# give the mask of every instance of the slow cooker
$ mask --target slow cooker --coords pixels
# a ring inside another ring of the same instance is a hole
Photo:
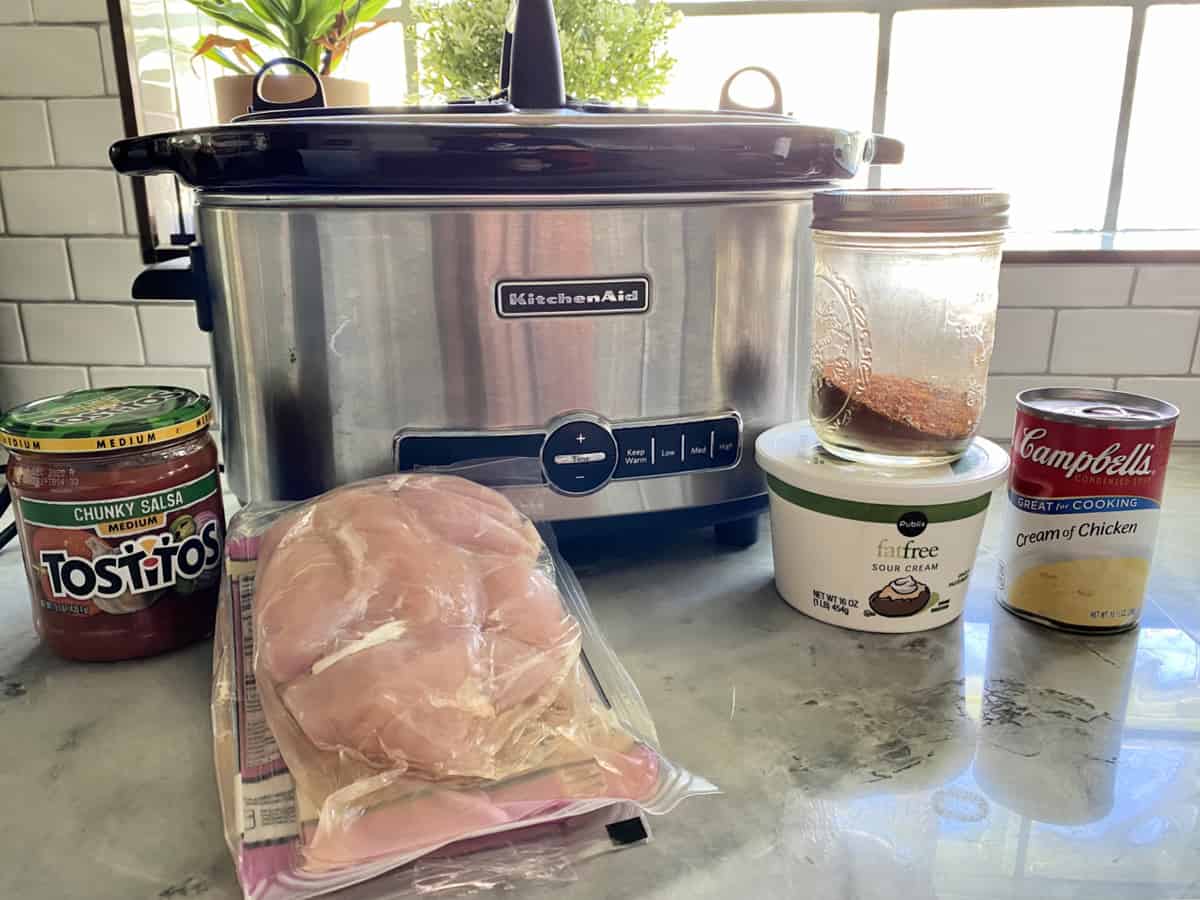
[[[231,124],[124,139],[111,148],[112,165],[124,174],[173,173],[196,190],[196,239],[187,270],[171,263],[138,277],[135,297],[192,296],[201,327],[212,332],[227,482],[242,500],[298,500],[364,476],[483,458],[527,459],[537,482],[523,488],[526,509],[555,522],[683,511],[689,524],[723,523],[718,536],[737,543],[752,540],[766,485],[750,450],[763,429],[805,414],[812,245],[809,234],[813,191],[876,163],[899,162],[902,145],[880,136],[803,125],[783,113],[777,81],[770,110],[751,110],[729,103],[727,83],[720,111],[660,111],[567,98],[551,0],[520,0],[505,48],[500,95],[432,108],[326,108],[315,76],[313,97],[292,105],[263,99],[258,74],[251,111]]]

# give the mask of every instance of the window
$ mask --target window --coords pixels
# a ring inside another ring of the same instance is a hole
[[[906,143],[906,164],[882,169],[882,185],[910,187],[971,186],[1006,188],[1013,196],[1011,220],[1015,229],[1035,231],[1102,230],[1104,223],[1131,14],[1129,8],[925,10],[897,13],[893,26],[885,130]]]
[[[1200,124],[1192,91],[1200,81],[1200,5],[1153,6],[1147,11],[1139,61],[1117,224],[1122,229],[1190,228],[1200,224],[1200,179],[1190,172],[1187,163],[1200,143]]]
[[[685,15],[667,42],[677,62],[667,86],[652,107],[714,108],[726,77],[746,65],[764,66],[780,77],[786,111],[808,123],[883,132],[906,143],[906,164],[873,170],[868,181],[875,186],[995,186],[1012,192],[1016,246],[1043,249],[1200,249],[1200,182],[1182,162],[1200,142],[1200,119],[1191,113],[1186,86],[1200,82],[1200,0],[1170,3],[1151,0],[777,0],[688,0],[671,4]],[[210,79],[218,73],[210,62],[190,62],[187,47],[214,28],[185,0],[118,0],[126,6],[126,36],[131,42],[132,73],[144,132],[212,122]],[[420,43],[411,27],[394,24],[356,42],[340,74],[371,81],[373,103],[393,106],[410,100],[419,85]],[[188,197],[163,176],[148,186],[158,245],[189,229]],[[749,105],[766,105],[761,85],[748,76],[735,87],[734,99]],[[406,21],[408,0],[395,0],[388,12]]]
[[[668,48],[677,61],[669,87],[653,105],[681,109],[703,109],[716,107],[724,81],[735,71],[746,66],[763,66],[781,80],[785,111],[810,124],[870,130],[875,77],[878,16],[861,13],[830,13],[801,15],[688,16],[671,34]],[[742,97],[737,92],[740,80],[732,93],[735,101],[762,106],[768,103],[771,95]]]

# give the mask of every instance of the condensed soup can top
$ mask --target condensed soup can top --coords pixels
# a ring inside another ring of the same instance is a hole
[[[1035,413],[1041,418],[1050,421],[1110,429],[1139,429],[1165,427],[1174,423],[1180,414],[1178,408],[1168,402],[1145,396],[1112,390],[1056,387],[1046,387],[1026,390],[1018,394],[1016,400],[1018,408]]]

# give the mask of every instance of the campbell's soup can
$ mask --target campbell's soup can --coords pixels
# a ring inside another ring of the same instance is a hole
[[[1010,611],[1043,624],[1074,631],[1111,634],[1135,627],[1140,617],[1155,543],[1166,470],[1178,409],[1161,400],[1116,391],[1070,388],[1039,388],[1018,393],[1003,541],[998,572],[998,601]]]

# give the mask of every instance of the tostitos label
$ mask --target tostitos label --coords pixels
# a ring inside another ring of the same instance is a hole
[[[1044,419],[1034,410],[1018,408],[1011,455],[1012,465],[998,579],[998,600],[1012,610],[1047,623],[1075,629],[1109,631],[1134,626],[1140,616],[1154,546],[1174,423],[1156,428],[1110,428]]]
[[[188,483],[151,493],[84,501],[50,501],[19,497],[18,502],[27,555],[41,583],[40,602],[45,609],[70,615],[89,616],[104,614],[123,615],[146,609],[168,593],[188,594],[215,583],[220,570],[224,528],[220,517],[218,476],[214,470]]]

